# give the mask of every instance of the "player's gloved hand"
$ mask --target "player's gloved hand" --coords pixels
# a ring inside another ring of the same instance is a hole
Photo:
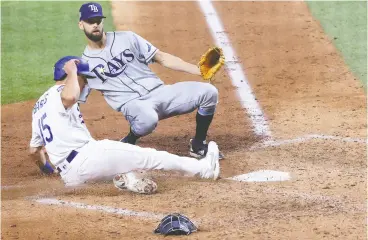
[[[218,47],[212,47],[204,54],[202,56],[198,64],[199,70],[200,68],[201,75],[204,80],[208,80],[211,81],[214,76],[220,69],[224,64],[225,62],[225,58],[222,49]]]

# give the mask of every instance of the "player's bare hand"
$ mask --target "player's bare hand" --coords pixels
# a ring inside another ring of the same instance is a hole
[[[64,67],[64,71],[65,71],[67,75],[74,73],[77,73],[77,65],[80,61],[76,59],[73,59],[69,60],[69,61],[65,63]]]

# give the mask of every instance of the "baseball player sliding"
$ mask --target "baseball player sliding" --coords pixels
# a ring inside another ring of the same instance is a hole
[[[77,102],[86,82],[86,77],[91,77],[88,64],[84,59],[78,57],[68,56],[60,59],[54,66],[54,75],[55,85],[45,92],[39,99],[33,108],[32,123],[32,137],[30,143],[30,151],[36,162],[43,162],[39,165],[45,173],[53,173],[55,167],[67,186],[76,186],[93,181],[113,179],[116,187],[122,189],[127,189],[140,193],[151,193],[157,190],[157,185],[152,180],[145,178],[139,179],[131,172],[137,170],[152,170],[152,169],[183,172],[190,176],[198,176],[206,179],[210,178],[217,179],[219,175],[219,152],[216,142],[209,143],[207,156],[199,161],[195,158],[181,157],[162,151],[157,151],[151,148],[145,148],[117,141],[105,140],[97,141],[92,138],[85,124]],[[48,162],[42,149],[44,145],[52,165]]]
[[[93,2],[83,4],[80,8],[79,28],[85,33],[88,43],[81,58],[88,60],[93,78],[88,78],[88,88],[97,90],[102,92],[107,103],[114,109],[122,113],[130,124],[130,133],[120,141],[133,144],[141,137],[149,134],[156,128],[158,121],[174,116],[191,112],[197,109],[195,135],[190,141],[190,155],[199,159],[205,157],[208,150],[206,138],[209,127],[213,118],[218,100],[218,91],[211,83],[193,82],[182,82],[171,85],[166,85],[151,70],[148,65],[152,63],[158,63],[167,68],[202,76],[204,79],[208,79],[215,74],[225,61],[220,49],[212,50],[216,59],[203,59],[201,69],[195,65],[188,63],[177,57],[159,50],[149,42],[133,32],[129,31],[104,32],[103,25],[104,16],[101,5]],[[80,101],[85,102],[90,91],[86,89],[82,95]],[[218,62],[215,68],[210,69],[204,65]],[[223,158],[221,152],[219,158]]]

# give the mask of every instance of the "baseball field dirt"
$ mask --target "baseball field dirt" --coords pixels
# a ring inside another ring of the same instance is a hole
[[[163,215],[179,211],[197,223],[200,231],[181,239],[366,239],[367,214],[366,153],[366,95],[362,86],[352,74],[320,25],[312,16],[304,2],[213,2],[215,7],[252,88],[268,122],[274,146],[263,144],[268,139],[254,134],[252,123],[237,96],[237,89],[232,85],[228,73],[233,70],[229,66],[218,73],[214,83],[220,94],[218,109],[209,133],[209,139],[216,141],[227,158],[221,162],[221,179],[217,181],[190,179],[178,175],[159,172],[148,173],[159,185],[158,193],[151,195],[140,195],[115,189],[111,182],[95,184],[76,190],[66,190],[58,176],[43,176],[28,156],[28,146],[31,135],[31,111],[35,100],[2,106],[2,156],[1,160],[2,212],[1,239],[163,239],[152,232]],[[112,2],[114,20],[117,30],[132,30],[163,50],[193,63],[197,62],[201,54],[214,44],[204,16],[196,2]],[[156,131],[139,142],[139,146],[147,146],[183,155],[187,155],[189,138],[194,134],[195,113],[160,121]],[[94,91],[88,102],[81,106],[85,121],[96,140],[106,138],[118,140],[128,132],[128,124],[121,114],[114,112],[105,102],[99,93]],[[290,173],[291,179],[287,181],[267,182],[240,182],[224,179],[259,170],[272,170]],[[153,66],[154,71],[168,84],[186,80],[200,81],[200,78],[167,70],[159,66]],[[106,211],[107,207],[149,213],[146,217],[130,216]],[[104,206],[100,211],[78,208],[70,203]],[[45,198],[60,202],[60,205],[42,204],[36,201]],[[177,239],[172,236],[164,239]]]

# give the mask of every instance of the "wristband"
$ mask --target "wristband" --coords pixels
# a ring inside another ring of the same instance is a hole
[[[50,174],[54,172],[54,170],[52,166],[50,165],[48,161],[46,161],[46,164],[41,168],[42,172],[46,174]]]

